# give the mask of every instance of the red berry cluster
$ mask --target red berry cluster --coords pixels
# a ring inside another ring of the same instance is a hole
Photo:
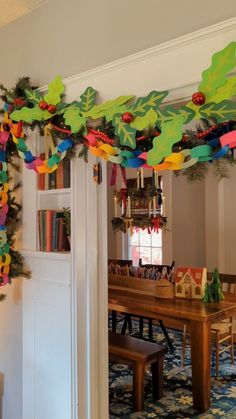
[[[25,99],[21,98],[18,98],[18,97],[14,99],[13,104],[16,106],[23,107],[26,103]]]
[[[210,133],[217,128],[217,126],[213,126],[203,131],[196,134],[196,138],[202,138],[209,134]]]
[[[53,114],[55,113],[57,108],[56,109],[56,105],[49,104],[48,105],[46,101],[43,100],[39,102],[39,108],[42,110],[48,110],[49,113]]]
[[[114,145],[114,140],[110,138],[109,137],[108,135],[101,131],[97,130],[90,129],[89,132],[90,133],[94,134],[96,138],[96,140],[100,140],[110,145]]]
[[[202,138],[209,134],[218,127],[215,125],[213,126],[212,126],[207,129],[197,133],[195,135],[196,138]],[[186,134],[185,133],[182,137],[182,141],[187,141],[189,140],[189,136]]]

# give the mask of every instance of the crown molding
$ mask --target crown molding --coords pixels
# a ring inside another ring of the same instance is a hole
[[[236,17],[232,18],[204,28],[182,36],[176,38],[167,42],[158,45],[127,56],[117,60],[109,62],[105,64],[77,74],[73,76],[63,79],[65,86],[70,87],[79,82],[88,81],[92,78],[109,73],[120,68],[124,68],[130,65],[157,57],[161,55],[170,53],[173,50],[177,50],[200,42],[201,40],[215,38],[213,37],[236,31]],[[199,78],[178,87],[174,86],[166,86],[166,91],[167,89],[176,99],[170,99],[165,103],[173,103],[188,100],[191,93],[197,86],[199,84],[200,78]],[[40,91],[43,91],[47,89],[47,85],[40,87]]]
[[[117,68],[121,67],[140,61],[144,61],[148,58],[158,55],[166,53],[173,49],[181,48],[184,46],[190,45],[200,40],[213,37],[217,34],[230,32],[232,30],[236,30],[236,17],[229,19],[213,25],[207,27],[183,36],[181,36],[169,41],[133,54],[129,55],[125,57],[94,68],[64,79],[63,82],[67,85],[73,83],[78,80],[84,79],[88,79],[95,76],[105,72],[105,73]],[[195,80],[191,85],[197,84],[199,80]],[[44,89],[46,88],[44,85]]]

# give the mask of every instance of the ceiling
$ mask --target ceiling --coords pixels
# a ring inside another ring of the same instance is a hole
[[[47,2],[49,0],[0,0],[0,27],[2,27],[6,25],[20,17],[28,13],[39,6]]]

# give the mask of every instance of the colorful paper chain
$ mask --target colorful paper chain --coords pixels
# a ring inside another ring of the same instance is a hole
[[[29,151],[27,146],[25,142],[25,136],[22,127],[22,123],[20,122],[15,124],[11,123],[10,125],[12,138],[16,145],[18,152],[19,156],[24,159],[27,168],[33,170],[37,173],[51,173],[57,170],[59,164],[65,157],[68,150],[72,148],[74,144],[72,139],[68,137],[60,142],[57,146],[54,145],[51,134],[51,129],[50,124],[45,127],[44,133],[48,140],[48,142],[51,148],[52,154],[50,158],[43,160],[39,156],[35,156]]]
[[[97,141],[95,136],[90,134],[84,137],[89,141],[89,151],[94,155],[102,158],[113,163],[121,165],[122,167],[139,168],[141,167],[152,168],[159,171],[164,170],[181,170],[189,168],[198,162],[205,162],[215,160],[223,157],[228,153],[229,149],[236,147],[236,130],[235,130],[211,140],[206,144],[197,146],[190,149],[184,149],[179,152],[171,153],[169,156],[165,157],[162,163],[152,166],[148,166],[147,162],[147,152],[122,150],[117,147],[114,147],[109,144],[105,144],[101,141]]]
[[[6,285],[9,281],[9,273],[10,267],[11,257],[9,253],[10,250],[9,245],[7,242],[6,225],[6,219],[9,207],[8,206],[8,193],[9,187],[7,170],[6,153],[6,149],[7,143],[9,139],[9,132],[5,131],[2,124],[0,132],[0,162],[1,166],[0,175],[0,286]]]
[[[194,147],[191,149],[184,149],[179,152],[175,152],[165,157],[162,163],[152,166],[147,165],[147,152],[136,150],[132,151],[128,150],[123,150],[118,147],[113,146],[114,140],[110,139],[105,133],[93,130],[90,130],[88,134],[83,137],[87,140],[88,149],[92,154],[105,160],[121,166],[125,168],[138,168],[142,167],[147,168],[152,168],[159,171],[164,170],[181,170],[186,169],[199,162],[205,162],[215,160],[221,158],[227,154],[230,148],[236,147],[236,131],[233,131],[211,140],[206,144]],[[49,123],[45,128],[45,135],[51,148],[52,154],[50,158],[43,160],[38,156],[34,156],[28,148],[25,142],[25,136],[22,128],[23,126],[22,121],[15,124],[8,119],[8,123],[10,127],[10,132],[17,148],[19,156],[24,159],[27,168],[32,169],[38,173],[50,173],[57,170],[59,162],[64,159],[68,150],[72,148],[74,144],[73,140],[69,136],[63,140],[56,146],[54,145],[51,134],[51,126]]]

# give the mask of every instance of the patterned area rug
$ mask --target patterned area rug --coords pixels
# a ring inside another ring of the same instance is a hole
[[[158,401],[153,400],[152,395],[151,373],[147,368],[145,383],[145,410],[142,412],[134,412],[132,405],[133,400],[132,395],[132,372],[128,366],[122,363],[111,363],[109,371],[110,405],[110,419],[120,418],[127,419],[161,418],[176,419],[203,418],[207,419],[218,418],[236,418],[236,367],[231,364],[229,354],[225,352],[221,354],[220,365],[220,373],[218,379],[214,378],[215,368],[214,352],[212,356],[212,372],[211,407],[205,414],[198,414],[192,407],[191,369],[190,348],[186,349],[186,366],[182,368],[181,355],[182,333],[170,330],[169,335],[175,348],[174,354],[169,352],[165,357],[164,372],[164,397]],[[162,333],[158,327],[156,327],[154,333],[155,340],[159,343],[166,344]]]

